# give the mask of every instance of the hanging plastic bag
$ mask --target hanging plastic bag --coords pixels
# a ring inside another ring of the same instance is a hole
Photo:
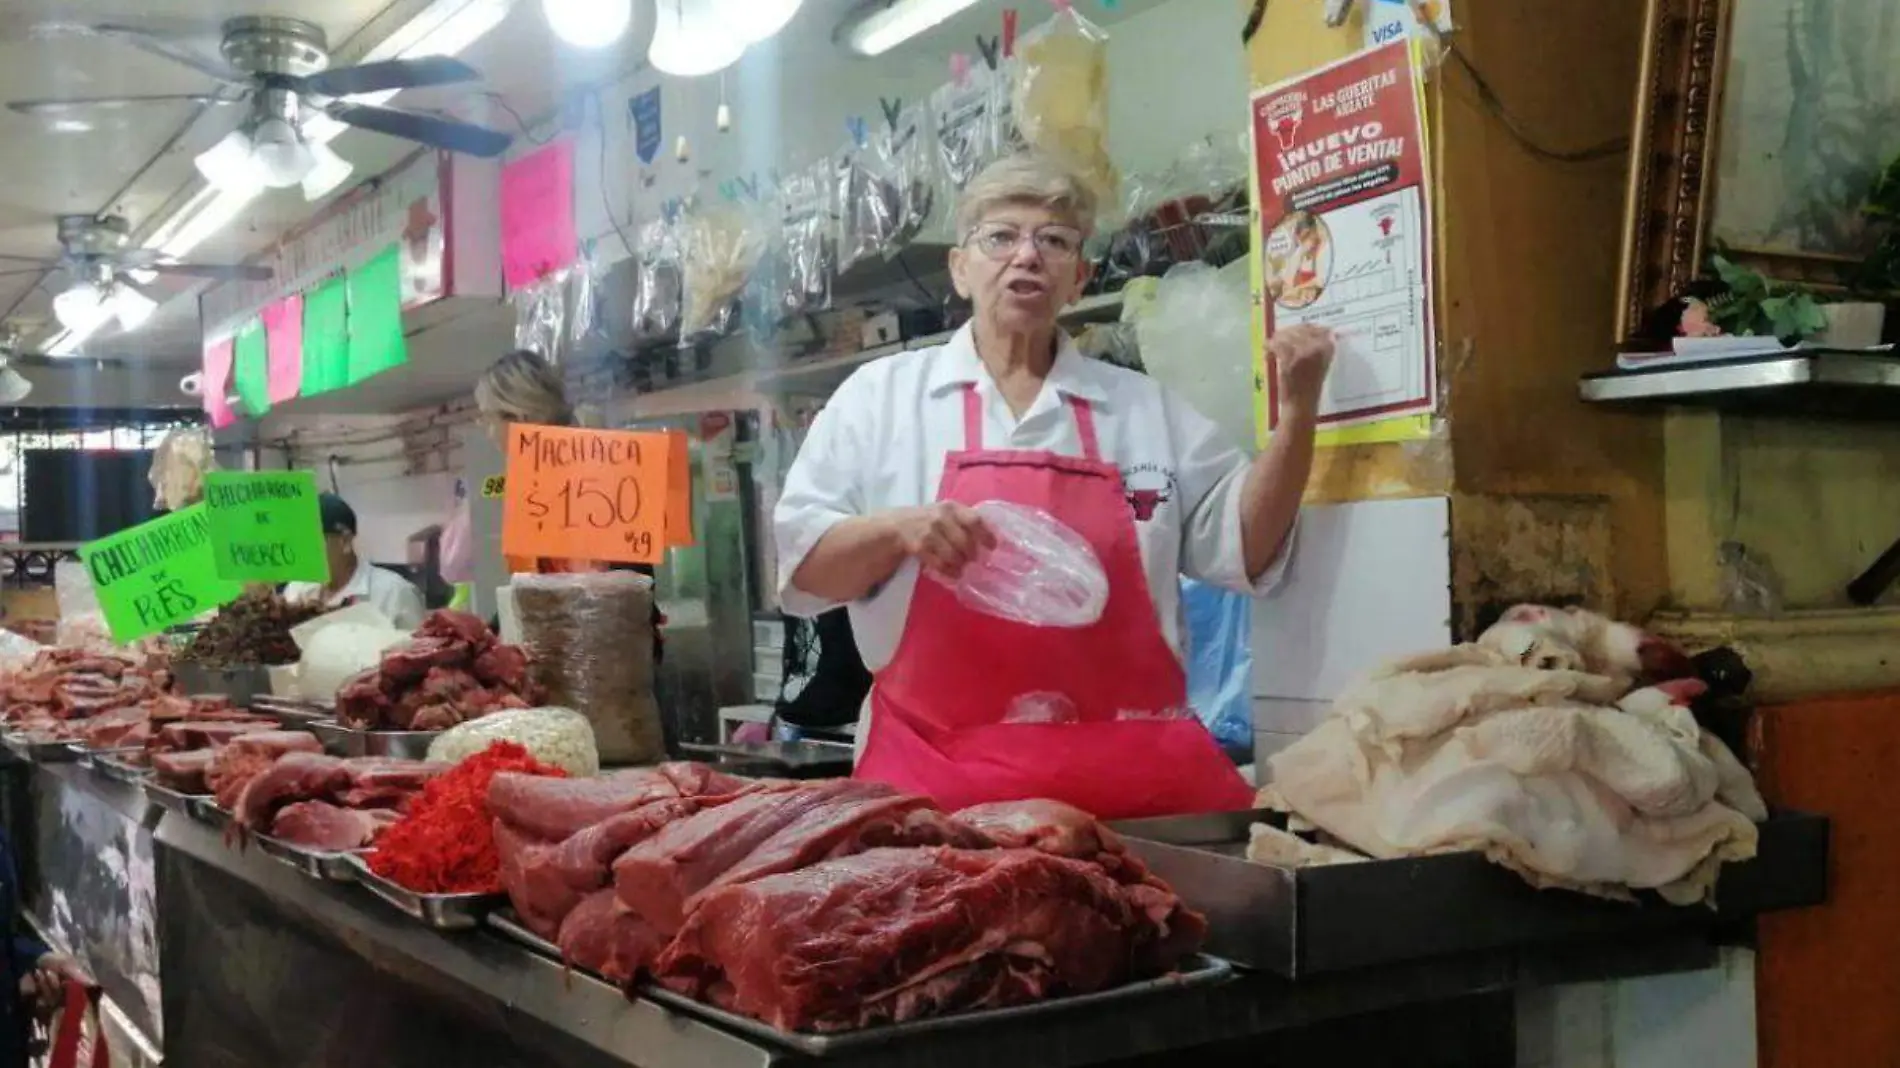
[[[773,216],[766,225],[776,225],[775,237],[753,275],[747,304],[749,315],[755,316],[754,333],[768,337],[784,320],[830,308],[832,279],[836,272],[836,250],[831,181],[834,163],[827,160],[784,177],[772,202]]]
[[[216,468],[209,433],[202,427],[169,430],[156,447],[147,477],[154,490],[154,506],[165,511],[179,511],[203,498],[203,473]]]
[[[568,312],[566,336],[570,346],[577,347],[596,333],[600,326],[599,308],[601,267],[591,246],[584,249],[570,271],[565,295]]]
[[[832,175],[833,201],[837,210],[836,243],[839,273],[847,271],[856,264],[880,257],[893,248],[903,223],[904,191],[892,169],[890,158],[868,141],[865,147],[849,147],[836,157]]]
[[[682,283],[682,313],[679,333],[682,348],[715,339],[732,332],[734,303],[766,251],[766,232],[734,204],[696,209],[683,217],[681,225]]]
[[[1099,203],[1113,203],[1119,179],[1107,149],[1108,34],[1068,6],[1030,32],[1019,42],[1013,66],[1012,125],[1028,148],[1048,155],[1063,163],[1094,189]]]
[[[633,268],[632,323],[633,341],[638,344],[674,338],[677,334],[681,311],[681,268],[678,230],[675,222],[667,219],[656,219],[642,226],[636,236],[636,253]]]
[[[940,173],[952,201],[979,172],[998,157],[1001,141],[997,125],[997,76],[985,67],[969,70],[961,79],[939,87],[931,97],[931,111],[935,118],[935,139]]]
[[[516,290],[512,297],[516,312],[515,348],[537,353],[552,363],[559,363],[564,347],[566,312],[565,306],[566,284],[570,269],[565,268],[549,273],[531,284]]]
[[[474,542],[469,502],[465,495],[459,496],[453,512],[443,529],[440,542],[441,550],[440,574],[444,581],[453,584],[465,583],[474,580]]]
[[[1176,265],[1158,283],[1154,307],[1136,323],[1141,358],[1148,373],[1222,428],[1225,441],[1245,449],[1255,440],[1252,383],[1251,303],[1247,264],[1243,259],[1218,270],[1198,262]]]
[[[1045,511],[994,499],[974,507],[996,538],[996,546],[965,567],[955,582],[932,573],[932,578],[950,587],[964,606],[1007,620],[1035,626],[1073,628],[1091,625],[1100,619],[1109,594],[1105,573],[1091,546],[1081,535]]]
[[[1251,605],[1249,597],[1183,577],[1181,581],[1181,602],[1186,634],[1188,702],[1221,745],[1230,749],[1251,746],[1253,731],[1252,704]]]
[[[930,114],[925,106],[911,105],[898,110],[896,119],[885,123],[872,140],[872,145],[890,179],[898,190],[897,226],[883,249],[886,255],[895,255],[925,230],[935,217],[937,198]]]

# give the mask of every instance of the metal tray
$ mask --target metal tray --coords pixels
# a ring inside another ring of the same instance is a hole
[[[332,708],[312,701],[274,696],[259,695],[253,698],[250,708],[254,712],[275,717],[288,729],[307,729],[319,721],[334,720],[334,713]]]
[[[153,772],[149,767],[126,763],[123,758],[126,754],[142,752],[139,748],[126,749],[87,750],[86,763],[104,778],[130,784],[141,784]]]
[[[143,787],[149,801],[158,806],[191,818],[197,818],[193,810],[195,805],[201,802],[213,802],[211,795],[186,794],[158,783],[149,777],[143,783]]]
[[[716,761],[722,769],[738,774],[781,776],[800,779],[823,778],[850,775],[854,752],[849,744],[807,740],[788,742],[745,743],[684,743],[679,747],[686,754]]]
[[[374,873],[368,865],[366,852],[346,855],[345,862],[353,872],[356,880],[399,910],[436,930],[449,931],[469,930],[481,925],[486,914],[508,900],[504,894],[428,894],[411,891]]]
[[[348,862],[356,851],[316,851],[297,846],[266,835],[256,835],[251,839],[263,853],[287,864],[311,878],[328,881],[351,882],[359,879],[357,868]]]
[[[186,812],[190,817],[215,829],[222,831],[228,830],[234,823],[232,814],[218,805],[214,795],[187,795],[187,805]]]
[[[1251,825],[1259,821],[1285,827],[1282,813],[1255,811],[1129,821],[1113,825],[1133,851],[1209,921],[1208,952],[1290,978],[1449,956],[1699,929],[1764,912],[1818,904],[1826,900],[1828,821],[1805,813],[1778,812],[1761,826],[1757,858],[1723,868],[1713,909],[1671,906],[1651,897],[1631,905],[1560,890],[1540,890],[1474,852],[1294,869],[1253,863],[1243,857]]]
[[[366,730],[343,726],[330,717],[312,721],[302,725],[321,739],[326,749],[334,755],[349,757],[375,756],[417,760],[425,760],[430,744],[443,733],[439,731],[386,731]]]
[[[21,734],[8,734],[0,737],[0,744],[20,759],[43,764],[66,763],[75,762],[80,758],[71,740],[37,740]]]
[[[1226,982],[1234,976],[1229,962],[1208,955],[1196,955],[1179,971],[1154,979],[1132,983],[1107,991],[1049,999],[1035,1004],[961,1013],[835,1034],[788,1033],[749,1017],[722,1010],[652,984],[640,985],[638,996],[744,1035],[815,1057],[838,1055],[928,1034],[979,1028],[999,1021],[1046,1017],[1073,1011],[1093,1010],[1107,1012],[1128,1001]],[[557,947],[523,927],[511,909],[496,909],[486,917],[489,927],[535,952],[565,963]],[[577,967],[573,971],[600,983],[608,981]]]

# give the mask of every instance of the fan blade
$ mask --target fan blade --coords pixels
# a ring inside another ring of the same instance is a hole
[[[510,134],[462,122],[396,109],[338,102],[324,108],[329,115],[346,124],[435,147],[478,157],[494,157],[502,155],[514,138]]]
[[[149,263],[151,264],[127,265],[135,269],[146,270],[162,275],[230,281],[268,281],[274,277],[274,270],[268,266],[195,264],[185,263]]]
[[[46,274],[52,267],[30,267],[28,268],[20,268],[0,270],[0,277]]]
[[[206,94],[171,94],[136,97],[112,97],[16,100],[6,103],[9,109],[20,114],[42,116],[58,116],[74,111],[98,109],[115,109],[154,104],[192,103],[203,105],[228,104],[237,101]]]
[[[56,259],[48,259],[44,257],[23,256],[10,254],[0,253],[0,260],[38,265],[41,269],[50,269],[60,266],[60,261]]]
[[[304,77],[299,81],[302,90],[326,97],[341,97],[390,90],[452,84],[480,80],[480,73],[465,63],[448,56],[434,56],[412,59],[396,59],[328,70]]]
[[[60,23],[41,27],[42,32],[66,33],[83,36],[109,38],[150,54],[191,68],[215,80],[226,83],[245,83],[249,78],[220,61],[204,56],[175,42],[133,26],[108,23],[86,25]]]
[[[6,358],[6,362],[17,366],[28,367],[70,367],[90,365],[97,367],[116,367],[125,366],[122,359],[107,357],[89,357],[76,354],[67,356],[56,356],[40,353],[17,353]]]

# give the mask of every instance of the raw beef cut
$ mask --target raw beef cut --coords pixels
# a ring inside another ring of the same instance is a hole
[[[659,980],[671,989],[756,1018],[785,1031],[836,1032],[973,1009],[998,1007],[1093,991],[1168,971],[1181,961],[1155,952],[1162,944],[1143,910],[1132,905],[1125,890],[1095,865],[1029,849],[970,850],[926,848],[875,850],[708,892],[654,966]]]
[[[553,938],[567,915],[585,895],[611,887],[611,864],[629,848],[671,822],[697,811],[699,803],[692,798],[666,798],[615,815],[578,831],[559,842],[547,842],[517,831],[505,820],[495,819],[494,833],[503,885],[519,916],[529,928],[544,937]]]
[[[382,830],[397,820],[397,814],[387,809],[357,810],[345,808],[323,801],[304,801],[288,805],[277,813],[271,827],[271,835],[282,842],[317,851],[343,851],[367,848]]]
[[[546,696],[530,674],[531,661],[524,649],[500,644],[479,618],[462,612],[439,610],[428,615],[410,640],[383,653],[377,667],[350,676],[337,690],[338,721],[348,726],[371,729],[440,730],[502,709],[532,707]]]
[[[680,763],[618,772],[588,779],[559,779],[508,772],[498,773],[491,782],[487,802],[491,814],[525,833],[546,841],[561,841],[582,828],[656,800],[735,794],[757,788],[753,783],[696,764]]]
[[[346,760],[350,775],[349,785],[339,796],[340,803],[350,808],[397,808],[422,789],[427,782],[453,765],[440,762],[425,762],[392,758],[365,757]]]
[[[297,801],[331,797],[347,790],[352,779],[346,760],[322,754],[297,752],[288,754],[276,760],[246,783],[230,808],[238,824],[254,830],[262,830],[270,827],[278,809]]]
[[[625,904],[667,934],[677,931],[684,920],[688,899],[742,862],[776,833],[830,801],[901,798],[887,785],[857,780],[831,780],[795,788],[755,792],[671,824],[652,837],[628,850],[614,865],[615,888]]]
[[[574,966],[597,974],[610,981],[625,985],[646,969],[666,946],[666,939],[636,914],[624,907],[610,888],[589,894],[567,914],[559,929],[557,942],[564,959]]]
[[[208,721],[193,720],[168,723],[159,729],[151,744],[153,751],[180,751],[207,748],[226,744],[240,735],[262,731],[278,731],[281,725],[275,720],[263,716],[247,720],[230,720]]]
[[[206,781],[206,776],[216,754],[216,750],[205,749],[173,753],[159,753],[152,756],[151,763],[158,785],[187,794],[203,794],[212,792]]]

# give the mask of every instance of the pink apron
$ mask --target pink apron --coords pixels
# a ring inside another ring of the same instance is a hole
[[[1085,400],[1069,398],[1085,456],[1076,459],[1045,451],[984,450],[981,403],[973,385],[964,391],[966,449],[947,455],[938,499],[973,505],[992,498],[1043,509],[1081,534],[1092,546],[1105,570],[1111,592],[1098,622],[1076,629],[1033,627],[967,609],[943,584],[920,576],[894,658],[875,676],[870,733],[855,775],[931,797],[948,811],[988,801],[1047,798],[1068,802],[1105,820],[1249,808],[1254,792],[1186,707],[1185,673],[1160,629],[1144,572],[1134,523],[1118,469],[1101,459],[1092,412]],[[1005,723],[1010,703],[1025,693],[1062,693],[1078,712],[1073,723]],[[1186,718],[1119,718],[1122,712],[1178,712]]]

